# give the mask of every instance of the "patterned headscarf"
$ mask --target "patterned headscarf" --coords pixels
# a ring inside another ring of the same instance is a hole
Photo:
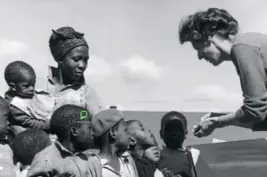
[[[83,36],[84,36],[84,34],[76,31],[71,27],[62,27],[56,30],[52,30],[53,33],[52,34],[50,38],[49,43],[50,50],[55,60],[58,61],[62,59],[65,55],[73,49],[79,46],[85,46],[89,48],[87,43]]]

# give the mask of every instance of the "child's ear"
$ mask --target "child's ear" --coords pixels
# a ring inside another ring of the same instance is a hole
[[[160,134],[160,138],[163,139],[163,132],[161,128],[159,132]]]
[[[185,138],[183,139],[187,139],[188,134],[188,130],[186,130],[185,133]]]
[[[114,130],[112,129],[110,129],[109,132],[111,138],[116,139],[116,134]]]
[[[73,136],[77,136],[78,134],[78,132],[76,128],[72,127],[71,129],[71,133]]]
[[[131,146],[135,146],[137,142],[137,140],[135,138],[131,137],[130,138],[130,144]]]
[[[15,83],[11,82],[8,83],[8,84],[12,91],[16,91],[16,87]]]

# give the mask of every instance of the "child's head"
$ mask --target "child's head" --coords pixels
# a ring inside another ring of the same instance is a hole
[[[27,130],[22,132],[16,136],[11,146],[13,150],[15,159],[23,165],[31,165],[33,159],[35,155],[50,145],[51,145],[51,143],[48,134],[40,130],[33,129],[29,129]]]
[[[139,130],[137,129],[144,131],[145,130],[143,125],[141,121],[137,120],[130,120],[126,121],[126,122],[128,130],[128,131],[135,130]]]
[[[94,134],[96,141],[96,145],[101,149],[106,146],[114,146],[116,149],[118,153],[124,153],[127,149],[129,145],[129,135],[127,129],[126,123],[124,119],[124,115],[119,111],[116,109],[108,109],[100,112],[93,118],[93,126]]]
[[[92,129],[91,116],[89,116],[88,111],[84,108],[79,106],[67,104],[60,107],[53,113],[51,120],[51,132],[57,135],[59,142],[65,142],[72,143],[74,148],[73,151],[83,151],[89,148],[93,141]]]
[[[160,135],[167,147],[170,148],[174,149],[181,148],[186,137],[188,132],[187,127],[187,121],[185,116],[181,113],[175,111],[171,111],[171,112],[166,113],[163,117],[161,121],[161,126]]]
[[[141,122],[137,120],[131,120],[127,121],[127,126],[131,141],[130,140],[130,145],[129,150],[133,152],[134,151],[140,155],[141,156],[145,156],[152,161],[158,161],[154,159],[156,159],[160,157],[159,151],[156,140],[153,134],[149,131],[145,131],[145,130]]]
[[[152,146],[145,150],[145,156],[154,163],[157,164],[159,162],[160,158],[160,150],[158,144],[154,135],[152,133],[152,137],[154,141],[154,146]]]
[[[0,139],[5,139],[8,132],[8,117],[10,113],[9,105],[8,104],[4,98],[0,97]]]
[[[141,121],[137,120],[129,120],[125,122],[127,123],[126,124],[128,132],[130,136],[130,142],[129,147],[131,151],[134,147],[135,147],[136,143],[137,140],[132,136],[135,131],[138,130],[144,131],[144,127]]]
[[[15,61],[8,64],[8,65],[5,70],[4,76],[7,83],[10,88],[16,96],[24,97],[28,98],[32,97],[34,93],[34,89],[36,80],[36,75],[34,69],[28,64],[22,61]]]

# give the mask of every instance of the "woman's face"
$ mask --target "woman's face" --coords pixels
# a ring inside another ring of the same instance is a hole
[[[203,58],[210,63],[215,66],[217,66],[223,62],[222,55],[221,51],[218,48],[212,41],[208,40],[209,41],[193,41],[191,42],[193,47],[198,53],[198,58],[201,60]]]
[[[61,69],[64,76],[69,79],[73,81],[77,81],[81,79],[83,76],[83,74],[87,67],[87,63],[89,58],[89,49],[85,46],[80,46],[73,49],[68,53],[66,55],[59,63],[59,65]]]

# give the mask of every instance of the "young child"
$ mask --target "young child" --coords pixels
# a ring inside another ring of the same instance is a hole
[[[167,147],[162,150],[160,160],[158,164],[158,168],[162,171],[166,170],[166,169],[171,171],[174,175],[187,176],[192,177],[193,175],[192,170],[193,172],[192,163],[191,165],[186,151],[183,147],[183,143],[186,138],[188,132],[187,129],[187,122],[186,117],[182,114],[178,112],[174,111],[173,111],[166,113],[163,117],[161,121],[161,126],[160,135]]]
[[[127,123],[128,130],[131,136],[130,150],[137,167],[138,173],[139,173],[139,177],[142,176],[164,177],[162,172],[157,168],[157,163],[159,162],[160,156],[160,151],[156,140],[154,135],[149,131],[150,132],[145,132],[145,130],[143,124],[138,120],[128,120]],[[167,177],[173,177],[171,173],[167,173],[169,174],[165,176]]]
[[[145,130],[144,126],[141,121],[137,120],[128,120],[127,122],[126,120],[127,127],[128,129],[135,130],[140,130],[145,131]]]
[[[144,153],[145,157],[146,157],[150,160],[155,164],[157,165],[160,159],[160,150],[158,144],[154,135],[152,133],[152,140],[153,138],[154,145],[146,149]]]
[[[79,106],[73,105],[64,105],[57,109],[53,114],[51,120],[51,131],[57,135],[58,139],[55,143],[45,149],[37,154],[34,158],[30,168],[27,176],[30,177],[37,176],[41,174],[45,174],[50,177],[54,173],[60,174],[63,173],[68,173],[76,176],[77,177],[101,177],[101,165],[98,157],[92,154],[88,155],[84,154],[83,151],[87,150],[92,142],[92,130],[91,117],[89,116],[81,119],[80,113],[88,110]]]
[[[9,88],[5,95],[5,99],[10,103],[10,108],[12,116],[10,116],[9,121],[10,126],[12,130],[15,135],[29,128],[33,128],[40,129],[45,131],[49,131],[49,119],[53,109],[53,105],[49,97],[45,96],[45,97],[41,94],[35,90],[36,75],[33,68],[28,64],[22,61],[13,61],[6,67],[4,75]]]
[[[3,177],[16,177],[16,174],[14,169],[13,154],[12,150],[9,145],[7,139],[7,132],[8,128],[7,123],[8,117],[10,112],[8,104],[5,100],[4,98],[0,97],[0,176]]]
[[[24,177],[26,177],[29,168],[35,155],[47,147],[51,145],[51,143],[48,134],[40,130],[34,129],[29,129],[27,130],[22,132],[17,135],[11,145],[14,155],[15,163],[17,167],[17,176]]]
[[[118,176],[138,177],[138,173],[134,162],[131,155],[125,153],[128,148],[130,139],[127,130],[126,121],[125,123],[124,117],[122,113],[116,109],[108,109],[98,113],[93,119],[93,128],[97,146],[101,149],[99,154],[102,167],[102,177]]]
[[[141,122],[136,120],[130,120],[125,123],[127,123],[127,127],[131,140],[129,149],[133,159],[134,159],[137,168],[138,174],[139,177],[153,177],[156,170],[156,168],[153,162],[147,158],[145,156],[145,150],[155,145],[152,136],[153,135],[149,132],[144,130],[144,128]]]

